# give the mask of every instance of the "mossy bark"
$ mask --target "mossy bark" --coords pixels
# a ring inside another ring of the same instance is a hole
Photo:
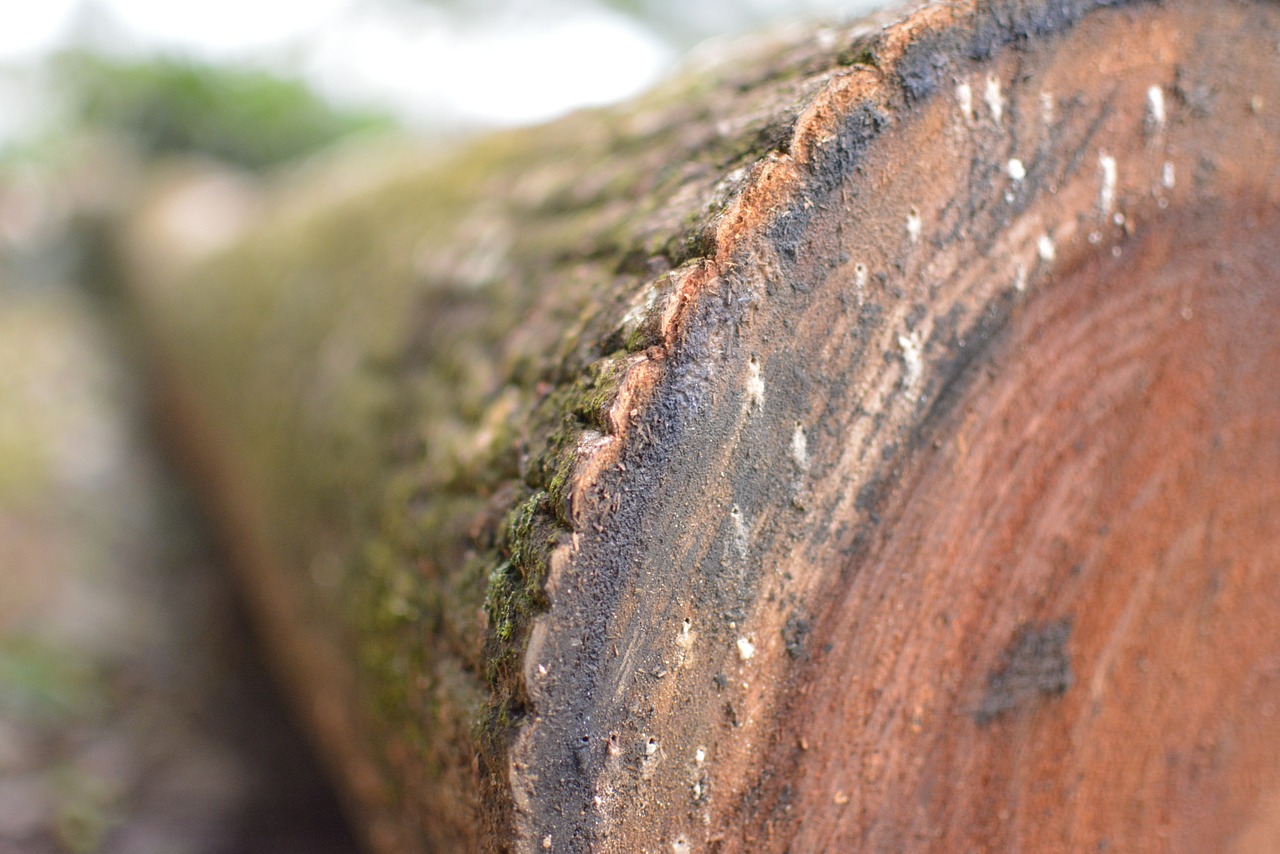
[[[1008,400],[981,379],[1036,359],[1026,323],[1061,298],[1061,314],[1107,317],[1114,294],[1077,272],[1122,256],[1136,225],[1175,240],[1204,208],[1275,204],[1276,122],[1261,110],[1203,113],[1213,94],[1248,80],[1261,103],[1280,103],[1280,87],[1265,72],[1280,20],[1271,3],[1026,2],[938,3],[880,21],[746,47],[732,62],[696,70],[639,102],[489,139],[398,167],[388,182],[334,199],[285,202],[236,248],[175,278],[147,275],[145,237],[132,239],[134,293],[175,429],[229,531],[273,649],[380,850],[447,850],[482,843],[496,850],[786,850],[787,845],[901,847],[921,833],[957,846],[1017,841],[968,809],[1019,775],[999,759],[1005,723],[1114,663],[1090,643],[1115,627],[1078,614],[1076,592],[1113,578],[1085,509],[1044,516],[1031,496],[1001,542],[1036,551],[1048,537],[1081,568],[1022,569],[990,550],[967,554],[954,539],[1003,521],[998,501],[1027,458],[997,454],[1034,434],[1035,412],[1010,411],[982,468],[968,469],[970,400]],[[1149,264],[1132,274],[1163,300],[1160,241],[1132,245]],[[920,515],[915,509],[954,489],[976,516]],[[1208,337],[1227,374],[1238,369],[1225,339]],[[965,783],[943,796],[929,787],[950,769]],[[1082,463],[1061,478],[1092,484],[1102,475]],[[1083,820],[1061,832],[1081,844],[1095,826]],[[1126,340],[1163,342],[1156,320]],[[976,577],[996,606],[966,599]],[[1056,461],[1026,475],[1048,483]],[[1086,352],[1111,365],[1106,341]],[[1080,55],[1110,64],[1102,77]]]

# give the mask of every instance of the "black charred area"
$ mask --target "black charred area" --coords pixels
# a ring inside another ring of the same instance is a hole
[[[972,716],[976,723],[984,727],[1003,714],[1029,705],[1041,698],[1059,696],[1071,686],[1074,679],[1067,645],[1072,631],[1072,620],[1068,618],[1045,623],[1024,625],[1016,631],[1006,650],[1001,666],[990,674],[983,700]]]
[[[1161,0],[1066,0],[1047,4],[1038,0],[1007,0],[985,4],[975,13],[973,23],[966,29],[956,28],[931,33],[913,43],[897,63],[898,79],[909,104],[929,99],[949,77],[957,60],[985,61],[1005,46],[1025,46],[1036,39],[1052,36],[1069,28],[1095,9],[1157,2]]]
[[[687,388],[688,378],[668,373],[670,388],[660,390],[641,423],[631,428],[646,439],[633,445],[622,461],[627,470],[609,474],[599,489],[618,496],[617,508],[609,516],[610,524],[584,538],[582,551],[575,561],[575,587],[590,594],[576,596],[568,612],[556,614],[565,632],[573,637],[564,647],[574,650],[572,659],[562,658],[550,665],[563,675],[554,687],[555,702],[539,710],[539,734],[537,811],[545,822],[535,829],[538,836],[550,836],[569,851],[592,851],[598,844],[599,818],[593,804],[597,780],[603,771],[609,747],[606,739],[591,736],[633,729],[642,722],[629,719],[632,710],[609,706],[606,684],[613,672],[614,660],[608,615],[616,613],[620,599],[632,591],[635,557],[644,551],[644,540],[655,534],[645,522],[650,498],[670,488],[665,482],[670,458],[697,413],[695,390]]]
[[[912,446],[923,447],[942,430],[948,416],[965,396],[982,372],[987,371],[1001,358],[1001,340],[1017,305],[1018,294],[1006,292],[988,305],[962,331],[956,328],[957,320],[952,316],[943,317],[936,325],[929,344],[930,351],[938,353],[936,374],[938,386],[931,394],[928,409],[913,429]]]

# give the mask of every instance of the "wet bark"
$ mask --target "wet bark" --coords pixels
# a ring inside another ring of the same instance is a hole
[[[322,200],[312,191],[275,205],[232,250],[180,274],[148,274],[145,216],[130,241],[135,297],[175,434],[231,539],[280,667],[378,850],[873,850],[1250,848],[1277,840],[1277,680],[1280,532],[1280,289],[1280,77],[1274,70],[1280,11],[1272,2],[1043,2],[936,3],[880,21],[756,45],[632,104],[398,163],[384,181]]]

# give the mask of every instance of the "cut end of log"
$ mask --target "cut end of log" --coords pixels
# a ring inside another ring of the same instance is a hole
[[[1023,4],[927,7],[874,37],[875,64],[834,72],[798,115],[789,144],[763,158],[719,220],[711,263],[677,271],[653,390],[604,465],[584,454],[575,468],[582,523],[552,585],[563,591],[535,621],[549,639],[538,651],[558,675],[534,678],[531,713],[512,757],[530,780],[515,826],[585,849],[638,850],[659,845],[768,850],[935,848],[1144,847],[1165,833],[1221,845],[1280,783],[1265,711],[1280,700],[1280,683],[1263,674],[1280,647],[1263,616],[1280,601],[1280,583],[1257,574],[1280,555],[1276,524],[1263,521],[1277,496],[1278,340],[1276,138],[1243,103],[1198,112],[1184,93],[1270,88],[1275,15],[1261,5]],[[1178,186],[1177,172],[1198,174],[1195,186]]]

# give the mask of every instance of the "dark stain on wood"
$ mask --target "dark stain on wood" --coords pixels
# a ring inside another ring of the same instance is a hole
[[[1071,634],[1072,620],[1064,619],[1042,624],[1024,625],[1018,629],[1005,653],[1001,666],[990,674],[985,695],[973,716],[977,724],[985,726],[1004,713],[1026,706],[1043,697],[1060,696],[1072,685],[1073,677],[1067,644]]]

